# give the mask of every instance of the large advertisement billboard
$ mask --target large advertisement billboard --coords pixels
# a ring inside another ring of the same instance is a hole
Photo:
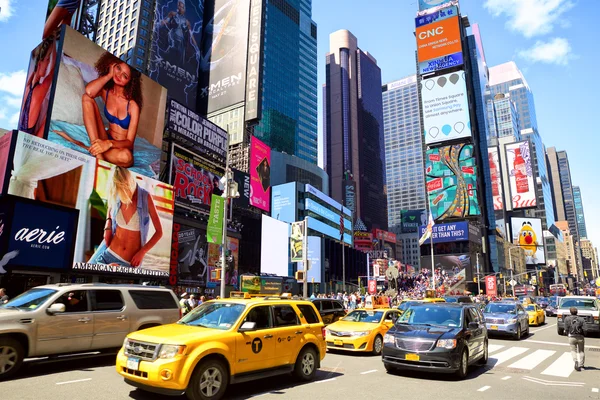
[[[181,285],[206,286],[209,270],[208,265],[208,244],[206,240],[206,231],[196,227],[175,223],[174,226],[173,246],[175,246],[171,261],[172,265],[176,265],[177,273],[177,282]]]
[[[228,257],[227,266],[225,274],[225,280],[227,285],[237,286],[238,282],[239,245],[239,241],[237,238],[227,237],[227,248],[229,256]],[[220,279],[217,279],[216,269],[218,268],[217,263],[218,265],[221,255],[221,250],[219,245],[212,243],[208,243],[208,264],[210,272],[208,281],[216,284],[220,283]]]
[[[473,153],[473,145],[459,144],[427,150],[426,155],[426,186],[433,218],[437,221],[441,221],[453,218],[462,218],[480,215],[481,211],[478,200],[477,175],[476,159]]]
[[[533,172],[530,146],[528,141],[523,141],[505,145],[507,164],[507,168],[509,176],[509,183],[513,209],[533,208],[537,205],[535,181],[533,176]]]
[[[273,274],[279,276],[290,276],[289,265],[289,253],[290,245],[289,241],[290,231],[290,225],[286,223],[267,216],[263,214],[261,224],[261,251],[260,256],[261,260],[260,269],[260,273]]]
[[[7,168],[10,154],[10,150],[13,136],[13,131],[9,131],[4,133],[4,135],[0,137],[0,194],[4,194],[4,186]]]
[[[257,120],[261,118],[262,97],[262,65],[263,59],[262,54],[264,41],[263,38],[263,4],[266,0],[251,0],[249,32],[246,85],[245,112],[245,121],[252,121]]]
[[[205,22],[203,28],[201,44],[199,85],[199,113],[205,115],[242,102],[245,100],[248,39],[250,4],[250,0],[205,0],[204,7]]]
[[[95,42],[98,25],[98,19],[100,10],[101,0],[49,0],[47,8],[46,20],[43,32],[43,39],[47,38],[58,28],[64,24],[69,25],[76,29],[90,40]]]
[[[433,226],[431,236],[433,239],[434,244],[437,243],[453,242],[458,241],[469,241],[469,224],[465,220],[460,222],[441,224],[436,224]],[[421,226],[420,229],[419,236],[422,237],[426,230],[426,226]],[[427,239],[423,244],[429,244],[432,239]]]
[[[270,147],[252,135],[250,150],[250,166],[251,188],[251,194],[250,201],[251,205],[266,211],[270,211],[270,195],[271,191],[270,176],[271,151]]]
[[[426,144],[432,144],[471,137],[471,127],[466,83],[464,70],[425,79],[421,83],[422,106],[425,140]]]
[[[51,110],[50,123],[47,139],[73,149],[130,170],[135,173],[157,179],[160,172],[161,154],[164,126],[167,93],[166,89],[67,26],[65,32],[58,76],[55,84],[56,88]]]
[[[535,264],[545,264],[545,254],[543,232],[540,218],[519,218],[513,217],[511,220],[512,239],[514,244],[518,245],[524,251],[526,259],[526,264],[532,265]]]
[[[454,275],[456,278],[456,283],[458,283],[458,278],[462,275],[457,275],[463,269],[471,267],[471,258],[470,254],[450,254],[446,255],[434,255],[435,270],[445,271],[448,274]],[[423,269],[431,270],[431,256],[421,256],[420,266]]]
[[[503,185],[502,169],[500,163],[499,151],[498,147],[490,146],[488,149],[488,161],[490,169],[492,192],[493,198],[494,210],[503,210],[504,206]]]
[[[310,262],[308,271],[307,276],[307,282],[312,283],[321,283],[322,271],[322,263],[321,238],[316,236],[307,236],[307,258]],[[297,266],[297,270],[300,271],[304,270],[304,262],[298,262]]]
[[[297,221],[297,194],[296,181],[272,187],[272,198],[271,217],[284,222],[291,223]]]
[[[180,146],[173,144],[171,152],[171,168],[170,183],[173,185],[175,193],[175,201],[177,205],[192,210],[206,213],[210,212],[211,199],[213,194],[221,196],[223,192],[220,188],[220,180],[223,175],[223,170],[218,170],[214,168],[207,162],[192,152],[187,150]]]
[[[425,209],[419,210],[401,210],[401,229],[402,233],[411,233],[418,232],[420,226],[427,224],[427,213]]]
[[[441,5],[445,3],[449,2],[449,0],[418,0],[419,7],[419,11],[424,11]]]
[[[200,47],[203,24],[203,17],[204,1],[166,0],[157,0],[154,9],[154,30],[151,45],[150,62],[148,75],[161,85],[169,88],[169,95],[192,110],[196,110],[196,100],[198,88],[198,71],[200,60]]]
[[[463,64],[463,57],[459,42],[450,44],[448,39],[444,34],[456,35],[456,32],[447,32],[445,23],[440,22],[452,18],[456,19],[459,14],[457,6],[450,6],[424,15],[418,16],[415,20],[415,24],[417,32],[417,39],[419,48],[422,49],[421,55],[424,59],[419,58],[419,73],[424,74],[431,73],[443,69],[455,67]],[[431,56],[433,51],[437,56],[430,58],[426,58]],[[457,21],[452,23],[452,28],[456,27]],[[445,53],[444,49],[452,51],[452,53]]]

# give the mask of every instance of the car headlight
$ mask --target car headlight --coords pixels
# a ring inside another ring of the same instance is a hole
[[[511,319],[509,319],[508,322],[509,324],[513,324],[517,322],[517,319],[515,318]]]
[[[395,343],[394,342],[394,336],[389,334],[385,334],[384,337],[384,343],[391,344]]]
[[[130,340],[126,337],[124,340],[123,344],[123,348],[127,348],[129,341]]]
[[[369,335],[372,332],[370,331],[363,331],[359,332],[352,332],[351,336],[354,337],[361,337]]]
[[[457,341],[454,339],[442,339],[437,341],[436,347],[439,347],[447,349],[452,349],[456,347]]]
[[[162,345],[160,349],[158,357],[162,359],[168,359],[173,358],[177,355],[183,354],[185,350],[186,346],[180,345]]]
[[[330,330],[329,329],[325,329],[325,334],[326,338],[328,336],[330,336]]]

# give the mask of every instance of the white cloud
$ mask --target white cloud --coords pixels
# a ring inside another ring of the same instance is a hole
[[[20,114],[20,111],[19,111],[15,113],[14,113],[9,120],[9,126],[16,128],[18,125],[19,118]]]
[[[555,38],[547,42],[537,41],[533,47],[525,50],[519,51],[518,56],[531,62],[537,62],[549,64],[567,65],[570,59],[574,57],[571,51],[571,47],[567,39],[563,38]]]
[[[26,78],[26,70],[18,70],[20,71],[6,73],[0,72],[0,91],[7,92],[15,96],[22,96],[24,89]]]
[[[9,18],[13,16],[13,8],[11,4],[11,0],[0,0],[0,22],[4,22],[8,20]]]
[[[563,14],[574,6],[573,0],[485,0],[484,6],[492,15],[497,16],[505,15],[509,18],[506,24],[509,29],[520,33],[524,36],[528,38],[549,33],[553,30],[554,24],[558,24],[563,27],[569,24],[564,19]]]
[[[22,102],[22,98],[18,97],[8,96],[6,96],[0,99],[0,103],[7,105],[11,107],[20,107]]]

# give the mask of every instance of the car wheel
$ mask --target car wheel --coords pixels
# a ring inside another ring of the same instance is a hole
[[[557,328],[557,331],[558,335],[562,335],[560,336],[564,335],[564,329],[560,328]]]
[[[517,327],[517,330],[515,338],[517,340],[521,340],[521,328],[520,323]]]
[[[385,369],[388,374],[396,374],[398,371],[399,370],[395,367],[391,365],[386,363],[387,364],[384,364]]]
[[[488,352],[489,354],[488,347],[488,342],[487,339],[484,343],[484,347],[483,354],[482,358],[479,360],[478,364],[484,366],[482,365],[486,365],[488,361]]]
[[[382,351],[383,347],[383,340],[381,336],[379,335],[377,335],[374,340],[373,345],[373,349],[372,351],[373,355],[380,355]]]
[[[10,338],[2,338],[0,341],[0,381],[8,379],[15,375],[22,365],[24,358],[24,350],[22,345],[17,340]]]
[[[530,328],[528,324],[525,332],[524,335],[526,337],[528,337],[530,334]]]
[[[467,376],[468,370],[468,352],[466,348],[464,348],[462,353],[459,368],[456,374],[459,379],[463,379]]]
[[[186,392],[188,399],[193,400],[218,400],[223,397],[228,385],[229,377],[227,369],[223,362],[218,360],[208,360],[203,362],[196,369],[193,374]]]
[[[293,373],[296,378],[303,381],[309,381],[315,378],[317,367],[317,352],[311,347],[305,347],[300,353],[296,361]]]

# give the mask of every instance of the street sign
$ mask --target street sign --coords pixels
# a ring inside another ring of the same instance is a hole
[[[513,278],[513,280],[509,281],[509,283],[511,286],[515,286],[517,284],[517,280],[516,282]]]

